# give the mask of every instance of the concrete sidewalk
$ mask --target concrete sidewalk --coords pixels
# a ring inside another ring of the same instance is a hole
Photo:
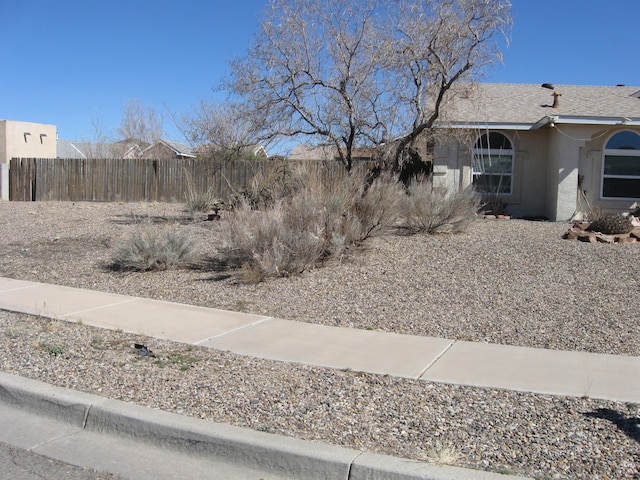
[[[640,357],[621,356],[517,347],[326,326],[233,312],[5,278],[0,277],[0,309],[38,315],[171,340],[268,359],[438,382],[492,388],[640,403]]]

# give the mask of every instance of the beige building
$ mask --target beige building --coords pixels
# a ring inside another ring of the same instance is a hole
[[[554,220],[566,220],[576,216],[592,207],[621,212],[640,200],[640,87],[513,84],[479,84],[452,101],[446,118],[439,123],[439,127],[451,132],[459,132],[458,141],[442,142],[436,147],[434,162],[434,182],[450,190],[472,186],[488,195],[495,195],[506,204],[507,213],[522,217],[539,216]]]
[[[0,120],[0,164],[9,163],[11,158],[56,158],[56,147],[57,133],[56,126],[52,125],[8,120]]]
[[[55,158],[57,134],[55,125],[51,125],[7,120],[0,120],[0,199],[9,200],[9,163],[12,158]]]

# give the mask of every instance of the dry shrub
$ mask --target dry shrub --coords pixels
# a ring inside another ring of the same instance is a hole
[[[316,213],[311,202],[297,196],[288,201],[280,199],[271,207],[255,210],[247,200],[239,204],[228,217],[228,225],[223,231],[223,252],[243,262],[243,271],[254,270],[251,276],[255,278],[261,277],[254,271],[260,269],[262,278],[269,276],[285,276],[299,273],[316,263],[322,255],[322,238],[318,235],[314,235]]]
[[[117,270],[142,272],[156,270],[164,270],[168,268],[182,266],[190,262],[193,256],[194,243],[189,236],[172,228],[161,228],[146,224],[142,224],[136,227],[125,241],[119,247],[112,258],[111,268]]]
[[[233,192],[228,205],[234,209],[244,202],[248,203],[252,208],[257,209],[268,207],[272,207],[277,200],[283,198],[293,195],[296,191],[302,187],[298,182],[302,180],[294,174],[296,169],[288,165],[286,161],[282,161],[273,168],[267,169],[266,173],[260,170],[252,179],[248,186]]]
[[[184,174],[186,183],[185,202],[186,209],[189,214],[212,211],[216,212],[223,206],[223,202],[216,196],[213,188],[202,188],[197,185],[190,171],[185,170]]]
[[[223,250],[226,254],[249,264],[252,269],[260,269],[264,276],[285,276],[300,273],[316,265],[320,260],[340,253],[352,246],[382,232],[396,221],[403,190],[396,180],[389,176],[382,176],[369,184],[366,171],[356,169],[348,174],[341,169],[300,167],[287,178],[287,194],[269,204],[257,204],[246,199],[239,203],[229,216],[229,225],[223,232]]]
[[[407,194],[404,199],[403,212],[406,228],[415,233],[457,233],[466,230],[469,224],[475,220],[481,204],[481,197],[470,188],[460,190],[450,193],[445,190],[434,188],[430,179],[414,179],[408,186]]]

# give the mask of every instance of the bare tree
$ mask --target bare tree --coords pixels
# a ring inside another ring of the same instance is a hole
[[[138,145],[141,147],[152,144],[159,140],[163,135],[163,119],[161,115],[156,112],[155,108],[145,106],[138,100],[128,100],[124,107],[122,120],[117,132],[123,141],[130,142],[138,142],[145,145]]]
[[[455,84],[473,80],[486,66],[500,59],[495,39],[510,28],[510,5],[508,0],[330,0],[271,0],[254,43],[245,57],[233,61],[231,75],[224,85],[243,100],[243,114],[252,120],[254,130],[264,138],[285,137],[306,138],[311,143],[332,144],[347,170],[352,168],[354,147],[387,145],[392,165],[397,168],[402,154],[424,132],[432,127],[452,93]]]
[[[176,126],[181,132],[187,141],[199,154],[207,156],[215,156],[220,159],[227,160],[238,158],[247,147],[254,145],[257,141],[253,133],[253,125],[248,116],[244,115],[239,106],[231,104],[226,104],[201,100],[198,106],[189,113],[173,119]]]
[[[102,117],[99,114],[95,113],[91,115],[90,121],[93,133],[91,141],[86,143],[86,147],[87,151],[85,153],[88,158],[104,158],[110,155],[110,150],[111,136],[107,131]]]

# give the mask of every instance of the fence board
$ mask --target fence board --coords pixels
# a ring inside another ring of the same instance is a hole
[[[151,202],[155,201],[174,202],[184,202],[189,188],[202,192],[210,190],[214,196],[227,201],[234,192],[248,186],[256,174],[260,172],[266,177],[285,167],[280,162],[265,160],[242,160],[231,162],[195,159],[64,159],[14,158],[10,160],[9,177],[9,199],[16,201],[58,201]]]

